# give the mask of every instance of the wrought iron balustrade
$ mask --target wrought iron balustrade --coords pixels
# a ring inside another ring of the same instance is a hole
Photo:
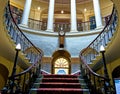
[[[12,91],[12,94],[17,94],[21,93],[24,94],[28,94],[29,90],[32,86],[34,81],[35,81],[35,77],[40,76],[41,72],[41,61],[43,54],[42,50],[38,49],[24,34],[19,28],[17,24],[17,20],[16,22],[12,14],[10,7],[10,1],[8,1],[8,4],[5,9],[5,13],[4,16],[5,20],[5,24],[6,30],[8,34],[12,41],[11,42],[11,43],[16,44],[20,43],[21,45],[21,50],[22,54],[26,57],[22,59],[28,59],[28,62],[26,61],[23,63],[30,63],[32,64],[27,64],[28,66],[28,67],[19,73],[16,73],[12,76],[14,77],[9,77],[9,78],[5,87],[3,88],[2,93],[3,94],[11,94]],[[20,58],[22,58],[21,56]]]
[[[89,65],[90,64],[92,64],[92,62],[100,53],[100,47],[102,44],[105,48],[107,46],[110,41],[111,43],[111,39],[114,35],[114,34],[117,30],[116,31],[118,19],[117,14],[117,12],[115,8],[114,7],[111,15],[109,19],[108,21],[107,19],[107,23],[106,25],[99,35],[94,39],[94,41],[89,44],[87,48],[85,48],[82,52],[81,50],[80,57],[82,63],[81,64],[81,72],[82,74],[85,78],[89,88],[90,88],[90,90],[91,94],[115,94],[115,90],[113,86],[107,83],[105,83],[110,81],[111,80],[105,77],[106,76],[101,76],[101,75],[94,72]],[[108,93],[105,93],[106,92]]]
[[[45,21],[37,20],[33,18],[29,18],[28,23],[28,27],[31,29],[38,30],[42,30],[43,31],[47,30],[47,22]],[[82,22],[77,21],[77,31],[81,32],[93,30],[96,28],[96,23],[94,19],[93,20]],[[54,24],[53,27],[54,32],[58,32],[61,28],[65,31],[68,32],[70,32],[71,26],[70,22],[54,22],[56,23],[52,23]],[[20,14],[19,16],[18,12],[17,14],[18,10],[17,12],[13,11],[12,10],[12,14],[14,19],[17,24],[20,24],[22,18]],[[110,15],[104,17],[102,17],[102,22],[104,27],[106,25],[109,19]]]

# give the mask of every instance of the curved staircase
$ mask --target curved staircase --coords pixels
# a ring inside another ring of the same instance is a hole
[[[41,77],[37,78],[35,83],[34,84],[33,88],[31,89],[29,94],[89,94],[89,90],[88,90],[86,85],[84,84],[84,80],[80,77],[77,75],[58,75],[50,74],[52,75],[48,74],[50,75],[44,75]]]

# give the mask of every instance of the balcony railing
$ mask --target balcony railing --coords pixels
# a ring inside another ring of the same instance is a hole
[[[44,31],[47,30],[47,22],[33,19],[34,18],[29,18],[28,23],[28,27],[31,29]],[[96,27],[96,23],[94,18],[93,20],[84,22],[81,22],[77,21],[77,31],[81,32],[86,31],[94,30]],[[71,26],[70,22],[54,22],[56,23],[52,23],[54,24],[53,27],[54,32],[59,32],[57,31],[61,30],[61,28],[66,32],[70,32]],[[13,11],[12,12],[13,17],[17,24],[20,24],[22,18],[21,15],[20,16],[17,12]],[[110,16],[109,15],[107,16],[102,18],[102,22],[104,26],[106,25],[107,21],[108,21]]]
[[[77,30],[80,32],[94,30],[96,28],[96,24],[95,20],[93,20],[91,21],[81,22],[77,22]],[[29,18],[28,27],[32,29],[39,30],[43,30],[43,31],[47,29],[47,22],[44,22],[42,21]],[[59,32],[57,31],[61,30],[61,28],[66,32],[70,32],[70,30],[71,24],[68,22],[63,23],[65,22],[55,22],[53,26],[54,32]],[[109,19],[109,16],[103,17],[103,18],[102,22],[103,20],[103,25],[106,25],[107,21],[106,19]]]

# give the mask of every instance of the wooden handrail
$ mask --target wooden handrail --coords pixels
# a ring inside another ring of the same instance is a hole
[[[8,2],[8,4],[9,12],[11,16],[13,22],[19,31],[25,38],[32,46],[32,47],[36,49],[36,50],[39,54],[41,56],[38,56],[38,57],[34,63],[28,68],[22,72],[18,74],[14,75],[16,76],[14,77],[22,75],[26,73],[32,69],[37,63],[40,59],[41,61],[42,55],[43,57],[43,52],[38,49],[31,41],[27,38],[18,26],[13,17],[12,14],[10,7],[10,0]]]
[[[107,23],[103,29],[97,37],[88,45],[85,49],[80,52],[81,57],[82,55],[90,46],[91,45],[97,40],[99,36],[101,36],[102,33],[106,31],[105,30],[110,23],[111,21],[112,15],[113,17],[114,9],[116,8],[113,7],[112,13],[111,13],[109,21]]]
[[[15,77],[20,76],[28,72],[38,63],[39,59],[43,58],[42,57],[38,57],[36,60],[36,62],[35,62],[28,68],[20,73],[19,73],[13,76]]]
[[[83,57],[85,55],[85,53],[87,53],[87,51],[89,50],[89,48],[91,48],[93,46],[93,49],[97,39],[98,40],[98,39],[100,40],[104,38],[101,38],[101,36],[104,32],[106,32],[106,28],[108,28],[108,26],[112,24],[113,26],[115,25],[113,25],[117,21],[113,19],[116,17],[116,11],[115,11],[115,7],[113,7],[112,13],[111,13],[110,18],[103,30],[100,33],[84,50],[82,50],[79,55],[80,59],[83,64],[84,65],[86,66],[86,69],[89,71],[90,74],[92,74],[94,76],[98,77],[98,78],[102,78],[104,81],[109,81],[110,79],[105,77],[106,77],[94,72],[94,71],[91,69],[91,67],[88,65],[88,62],[85,61]],[[107,32],[111,32],[111,30],[107,31]],[[99,46],[99,45],[96,45]],[[112,21],[114,21],[112,22]],[[106,86],[106,85],[104,84]],[[115,27],[114,27],[115,28]],[[100,38],[100,39],[99,38]],[[98,52],[99,52],[99,51]]]
[[[22,34],[30,43],[30,45],[31,43],[33,47],[40,53],[41,53],[35,45],[28,39],[18,26],[13,16],[12,17],[12,13],[10,7],[10,0],[8,0],[8,5],[10,14],[13,21],[20,33],[22,33]],[[42,53],[43,55],[43,52]]]
[[[86,76],[85,76],[87,80],[88,86],[90,89],[92,94],[93,94],[94,91],[96,93],[94,94],[97,94],[97,88],[104,88],[104,91],[101,92],[105,92],[103,93],[107,94],[107,92],[114,92],[116,91],[112,88],[115,87],[111,85],[109,76],[108,75],[107,77],[105,73],[104,76],[101,75],[93,71],[93,69],[88,65],[90,61],[91,62],[93,58],[96,58],[96,56],[100,51],[99,52],[99,47],[101,44],[105,44],[103,45],[106,46],[108,42],[113,35],[113,33],[117,25],[116,23],[117,21],[117,17],[115,8],[114,6],[111,14],[109,20],[108,20],[106,25],[100,33],[86,48],[80,52],[79,56],[82,64],[81,63],[81,68],[83,72],[84,75],[88,75]],[[99,80],[99,82],[98,83],[102,85],[100,86],[96,86],[96,78],[100,79]],[[92,53],[90,52],[89,54],[88,50],[89,52],[89,47],[91,50],[91,48],[96,51],[96,53]],[[92,83],[93,81],[94,87],[95,90],[92,90],[94,89],[90,87],[92,87]],[[92,81],[91,80],[91,76],[93,77]],[[85,66],[84,68],[82,67]],[[109,93],[112,94],[114,93]],[[111,33],[111,37],[110,35]],[[108,37],[105,37],[106,36]],[[87,53],[88,52],[88,55]],[[102,82],[104,83],[101,83]]]
[[[88,70],[89,68],[90,73],[91,73],[95,76],[99,77],[103,79],[108,79],[106,78],[105,77],[100,75],[100,74],[95,73],[89,66],[83,59],[80,55],[80,61],[81,60],[83,64],[84,62],[84,64],[87,68]]]
[[[83,59],[82,56],[85,51],[87,51],[88,47],[89,49],[91,45],[96,41],[99,36],[101,36],[102,33],[107,31],[105,31],[105,30],[110,23],[115,9],[113,6],[112,14],[110,15],[110,19],[104,28],[96,38],[83,50],[81,51],[79,56],[82,61],[82,64],[83,62],[85,66],[86,64],[86,66],[92,74],[100,77],[105,79],[105,77],[101,76],[100,75],[95,73],[88,65]]]
[[[26,67],[28,67],[28,68],[23,70],[23,71],[17,74],[16,73],[16,66],[13,67],[14,73],[15,74],[11,73],[13,74],[9,77],[8,82],[5,86],[6,89],[4,90],[3,88],[3,93],[6,92],[10,92],[10,94],[13,94],[14,91],[18,92],[18,91],[27,94],[29,90],[32,87],[30,87],[33,84],[34,80],[33,80],[35,75],[37,76],[41,75],[41,62],[43,54],[43,51],[38,49],[25,35],[18,26],[12,14],[10,7],[10,0],[8,0],[8,3],[6,7],[5,13],[4,17],[5,15],[5,22],[7,31],[8,29],[8,34],[9,34],[12,40],[14,40],[15,45],[16,44],[20,43],[21,45],[21,51],[28,60],[28,61],[32,62],[32,65]],[[25,84],[26,80],[29,80],[27,84],[28,85],[30,86],[25,88]],[[21,82],[23,86],[22,85],[22,90],[20,91],[20,84]],[[24,77],[24,79],[22,80],[20,80],[23,75]],[[26,78],[26,74],[30,76]],[[17,59],[15,56],[15,61],[15,63]],[[18,51],[17,53],[16,51],[17,55],[16,56],[18,56]],[[28,50],[27,52],[25,51]],[[14,89],[15,86],[15,91]],[[31,81],[32,79],[32,83]]]

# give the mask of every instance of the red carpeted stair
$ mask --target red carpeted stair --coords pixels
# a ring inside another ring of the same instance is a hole
[[[81,87],[80,78],[76,75],[43,75],[43,76],[42,78],[38,78],[36,83],[35,83],[33,88],[30,90],[30,94],[89,94],[88,89],[83,89],[82,85]]]

